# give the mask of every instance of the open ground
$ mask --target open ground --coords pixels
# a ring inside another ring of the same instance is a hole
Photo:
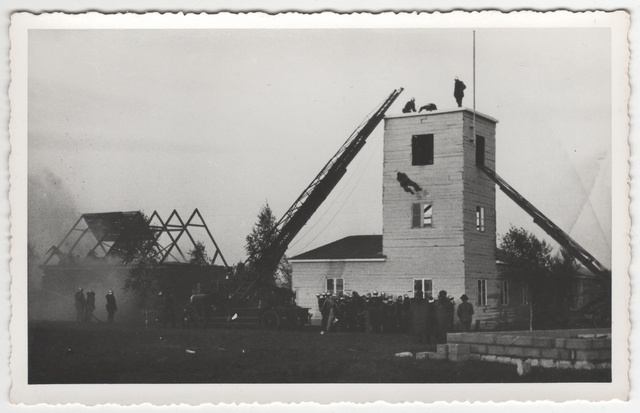
[[[611,380],[611,371],[584,371],[541,369],[534,368],[530,375],[519,377],[514,366],[474,361],[460,363],[395,357],[396,353],[407,351],[413,352],[433,350],[427,346],[411,342],[410,337],[402,334],[331,333],[320,336],[318,328],[308,327],[302,331],[266,331],[255,328],[225,328],[189,329],[165,327],[154,325],[148,328],[133,324],[78,324],[70,322],[39,321],[29,323],[29,384],[126,383],[446,383],[533,382],[607,382]]]

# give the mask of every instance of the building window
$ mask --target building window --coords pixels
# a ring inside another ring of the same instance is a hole
[[[484,207],[478,206],[476,208],[476,227],[477,231],[484,232],[485,230],[485,211]]]
[[[412,205],[412,228],[416,228],[431,227],[433,218],[433,207],[432,203],[416,203]]]
[[[339,295],[343,293],[344,289],[344,279],[340,278],[327,278],[326,281],[326,291],[330,292],[334,294]]]
[[[434,156],[434,134],[426,134],[422,135],[412,135],[412,165],[432,165]]]
[[[508,305],[509,303],[509,297],[508,282],[506,281],[501,281],[500,284],[500,300],[499,304],[502,305]]]
[[[521,287],[521,305],[527,305],[529,304],[528,293],[528,289],[526,284],[522,282]]]
[[[476,166],[480,167],[484,166],[485,160],[485,138],[481,136],[477,135],[476,136]]]
[[[486,306],[487,304],[487,296],[486,279],[478,279],[477,303],[478,306]]]
[[[424,298],[433,297],[433,284],[432,279],[414,279],[414,288],[413,286],[414,297],[416,292],[422,292]]]

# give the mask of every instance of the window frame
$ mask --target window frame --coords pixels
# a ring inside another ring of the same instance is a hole
[[[477,306],[486,306],[487,304],[488,293],[487,292],[487,280],[485,279],[477,279]]]
[[[434,143],[435,139],[434,134],[421,134],[417,135],[412,135],[411,146],[411,162],[412,166],[425,166],[434,164]]]
[[[485,232],[485,210],[484,206],[476,206],[476,230],[479,232]]]
[[[508,281],[504,280],[501,280],[499,286],[500,292],[499,305],[506,306],[510,305],[509,304],[509,285]]]
[[[427,299],[427,295],[424,293],[428,291],[431,293],[429,295],[433,297],[433,279],[431,278],[413,278],[413,292],[414,296],[417,291],[416,286],[416,282],[420,282],[421,290],[423,293],[423,297]],[[427,281],[430,285],[430,290],[425,290],[425,285]]]
[[[326,278],[325,279],[325,291],[331,292],[332,294],[339,295],[339,293],[344,293],[345,289],[344,287],[345,285],[344,278],[334,278],[328,277]],[[333,286],[333,288],[329,288],[329,282],[331,282]],[[341,284],[341,288],[339,291],[338,287],[338,284]]]
[[[412,203],[412,224],[411,228],[429,228],[433,227],[433,213],[434,207],[433,202],[420,202],[418,203]],[[431,221],[429,223],[425,223],[426,218],[425,213],[425,208],[427,205],[429,208],[429,215],[428,219]]]

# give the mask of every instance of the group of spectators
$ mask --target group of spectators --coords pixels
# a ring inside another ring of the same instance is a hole
[[[88,290],[86,293],[86,297],[82,287],[80,287],[76,293],[74,298],[76,313],[76,321],[79,323],[86,323],[90,322],[95,318],[94,313],[96,307],[95,304],[95,292]],[[109,290],[106,296],[106,308],[108,315],[108,323],[113,323],[114,316],[117,309],[116,300],[112,290]]]
[[[332,331],[357,331],[371,333],[386,333],[397,332],[411,334],[415,341],[430,344],[445,343],[447,332],[453,331],[454,315],[454,299],[443,290],[439,292],[437,299],[430,297],[424,297],[422,291],[417,291],[412,299],[407,295],[395,297],[384,293],[373,292],[361,296],[356,292],[336,295],[328,292],[317,295],[319,309],[322,315],[321,334]],[[459,318],[462,331],[469,331],[474,307],[469,303],[466,295],[461,296],[462,303],[458,307],[457,314]]]

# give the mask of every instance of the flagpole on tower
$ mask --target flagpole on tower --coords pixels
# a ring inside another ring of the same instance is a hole
[[[476,133],[476,33],[473,29],[473,130],[474,136]],[[475,141],[475,136],[473,138]]]

